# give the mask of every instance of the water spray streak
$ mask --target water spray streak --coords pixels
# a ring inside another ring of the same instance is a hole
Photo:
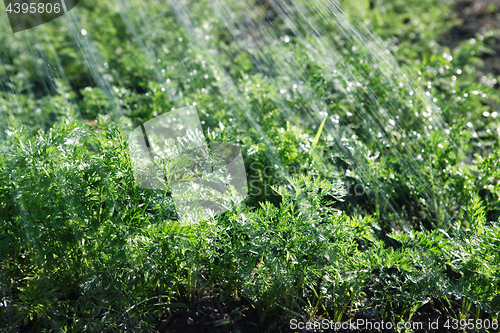
[[[232,57],[231,52],[236,51],[250,55],[255,71],[263,74],[264,80],[278,78],[280,95],[276,97],[280,112],[279,117],[286,123],[311,129],[317,128],[326,115],[330,116],[322,132],[332,137],[336,150],[355,166],[359,175],[370,173],[370,163],[365,159],[366,153],[357,150],[354,139],[370,141],[375,148],[371,155],[389,149],[393,155],[401,159],[405,169],[415,177],[421,177],[416,171],[420,155],[411,143],[421,135],[429,137],[435,132],[448,130],[441,117],[441,110],[433,103],[429,94],[424,94],[399,67],[379,38],[364,27],[340,2],[324,0],[291,2],[270,0],[265,2],[265,8],[275,16],[271,19],[262,17],[263,6],[253,2],[216,0],[195,2],[185,1],[170,1],[167,8],[163,2],[153,1],[147,5],[136,1],[117,0],[112,6],[116,8],[124,25],[123,31],[117,31],[118,35],[130,34],[149,67],[153,81],[168,87],[169,81],[164,79],[165,62],[173,58],[181,67],[173,69],[178,75],[190,73],[193,78],[187,81],[192,90],[202,90],[206,85],[199,76],[193,75],[189,63],[195,59],[202,58],[219,82],[219,93],[226,98],[228,109],[237,104],[236,121],[254,128],[265,145],[268,160],[285,175],[289,176],[267,132],[262,127],[256,110],[246,102],[248,97],[235,81],[234,75],[226,70],[224,60]],[[110,80],[104,76],[104,60],[92,38],[92,32],[88,33],[78,19],[79,10],[84,10],[77,7],[59,19],[64,25],[90,74],[92,84],[103,90],[111,106],[108,111],[113,120],[118,121],[124,114]],[[53,44],[42,35],[45,25],[27,32],[21,32],[11,39],[24,38],[26,45],[33,46],[27,52],[40,59],[45,64],[36,74],[49,80],[41,80],[43,94],[47,95],[58,89],[56,80],[70,84]],[[227,31],[234,41],[234,50],[220,50],[213,46],[208,34],[216,28]],[[345,120],[340,124],[336,112],[342,107],[345,99],[353,109],[351,121],[360,127],[355,131]],[[383,99],[382,89],[413,96],[415,104],[407,105],[398,100]],[[353,63],[352,54],[357,54],[371,67],[370,71],[380,73],[378,84],[385,87],[381,89],[370,85],[370,73],[362,63]],[[418,125],[419,132],[409,130],[414,124],[407,124],[405,113],[414,113],[416,108],[425,109]],[[329,98],[310,78],[316,78],[334,90],[343,91],[340,98]],[[186,99],[176,95],[179,91],[174,88],[167,88],[173,106],[184,107]],[[380,192],[380,203],[396,213],[388,193]],[[168,36],[164,28],[165,24],[174,24],[185,39],[179,36]],[[325,157],[319,165],[328,172],[334,172],[337,166]],[[178,51],[179,42],[192,46],[192,53],[183,54]],[[304,68],[306,62],[298,57],[300,49],[306,50],[301,55],[319,68]],[[211,13],[211,22],[197,16],[201,8]],[[421,192],[425,200],[432,200],[431,189]],[[292,99],[300,99],[306,103],[292,105]],[[426,184],[429,180],[420,178],[419,183]],[[163,41],[163,46],[159,47],[154,41]],[[30,88],[26,88],[30,94],[37,93]],[[164,10],[170,15],[157,15]],[[17,105],[22,108],[22,102],[18,100]],[[350,48],[347,54],[342,47]],[[186,104],[197,103],[192,99]],[[372,183],[373,188],[382,187]],[[450,141],[445,134],[443,139]]]

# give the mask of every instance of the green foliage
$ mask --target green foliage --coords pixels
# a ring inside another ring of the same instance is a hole
[[[348,320],[370,308],[386,320],[410,320],[420,308],[431,302],[438,303],[455,319],[496,317],[500,309],[500,242],[499,91],[493,76],[479,76],[480,55],[488,52],[495,33],[480,34],[451,50],[440,45],[439,37],[455,23],[448,17],[452,2],[435,0],[341,1],[356,14],[314,10],[308,1],[278,2],[226,2],[223,11],[210,1],[189,1],[189,14],[174,3],[122,1],[119,10],[109,2],[83,1],[73,10],[87,36],[63,18],[13,36],[4,21],[0,28],[1,63],[0,106],[0,260],[0,328],[40,331],[113,331],[158,329],[161,321],[173,322],[175,309],[189,308],[218,289],[222,299],[233,297],[249,303],[260,318],[256,324],[271,331],[286,327],[290,318]],[[135,183],[126,139],[131,129],[159,115],[188,105],[196,106],[207,142],[233,142],[241,146],[247,172],[249,198],[216,218],[186,226],[180,225],[169,191],[143,189]],[[375,43],[359,22],[373,29],[381,37]],[[390,49],[400,65],[396,66],[385,52]],[[317,1],[319,8],[333,10],[326,1]]]

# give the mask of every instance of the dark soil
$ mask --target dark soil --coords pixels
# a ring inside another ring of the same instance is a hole
[[[259,325],[259,317],[255,310],[245,301],[231,297],[224,301],[220,300],[219,296],[213,296],[204,298],[197,303],[192,305],[190,309],[180,308],[172,310],[170,314],[165,313],[165,317],[158,326],[156,333],[221,333],[278,332],[289,333],[296,332],[300,333],[311,332],[367,333],[393,333],[397,331],[393,328],[389,330],[387,322],[383,321],[380,313],[370,309],[355,314],[350,317],[346,314],[341,322],[348,322],[351,318],[352,326],[347,329],[324,329],[314,329],[314,325],[309,329],[292,329],[288,323],[280,327],[271,328],[268,324]],[[447,320],[449,325],[453,324],[452,320],[448,315],[446,308],[436,299],[432,299],[414,314],[410,323],[415,328],[414,333],[460,333],[465,331],[446,327]],[[318,325],[327,325],[324,318],[314,318],[310,321]],[[363,326],[356,327],[356,322],[362,319],[364,322]],[[460,312],[458,305],[452,310],[456,313]],[[377,331],[377,327],[386,327]],[[370,324],[373,329],[366,329]],[[296,318],[298,323],[302,319]],[[398,312],[399,308],[393,311]],[[330,327],[334,327],[333,323]]]
[[[158,326],[157,333],[175,333],[179,332],[186,333],[215,333],[238,332],[244,333],[259,332],[259,319],[258,315],[248,302],[231,296],[222,301],[219,293],[214,296],[206,296],[197,302],[188,304],[189,309],[183,308],[172,309],[170,313],[164,312],[163,318]]]
[[[461,19],[462,23],[454,27],[446,34],[442,37],[442,43],[452,48],[458,45],[461,41],[476,37],[476,33],[484,33],[491,30],[500,30],[500,0],[458,0],[453,13],[453,17]],[[481,70],[480,76],[490,73],[496,76],[500,75],[500,34],[498,34],[489,46],[493,52],[483,54],[481,57],[484,62],[484,66]]]
[[[370,308],[352,313],[345,313],[342,319],[342,323],[352,323],[347,329],[335,328],[335,322],[327,321],[326,317],[333,317],[333,313],[326,314],[318,312],[309,322],[310,328],[298,329],[290,325],[305,321],[297,316],[295,322],[282,322],[278,324],[277,318],[268,318],[264,323],[260,324],[260,315],[246,299],[232,296],[222,299],[222,291],[219,285],[215,285],[211,294],[207,289],[197,302],[186,302],[187,308],[179,307],[164,311],[155,333],[245,333],[258,332],[267,333],[278,332],[283,333],[328,332],[351,333],[396,333],[395,328],[390,329],[387,321],[383,321],[382,318],[394,318],[393,314],[401,314],[401,308],[375,310]],[[456,314],[460,313],[459,301],[451,301],[452,309],[446,307],[438,299],[432,298],[416,311],[408,325],[412,325],[414,333],[461,333],[466,331],[446,327],[454,324],[448,312]],[[374,304],[373,299],[377,297],[377,292],[385,288],[375,279],[367,283],[363,290],[366,297],[366,304]],[[360,320],[364,321],[361,326],[356,325]],[[333,329],[325,329],[327,324]],[[373,271],[375,277],[379,272]],[[317,329],[313,328],[316,322]],[[380,312],[385,311],[385,316]],[[489,317],[479,318],[483,320]],[[404,322],[408,321],[406,316]],[[376,329],[382,327],[386,329]],[[367,328],[371,325],[372,329]]]

